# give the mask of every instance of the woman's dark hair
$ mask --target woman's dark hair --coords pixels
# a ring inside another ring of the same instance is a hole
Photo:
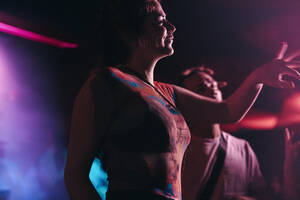
[[[154,6],[154,0],[107,0],[104,7],[103,11],[102,26],[104,50],[104,64],[109,65],[124,64],[126,60],[130,54],[131,50],[129,44],[134,41],[137,41],[138,37],[141,33],[144,22],[147,15],[153,10]]]

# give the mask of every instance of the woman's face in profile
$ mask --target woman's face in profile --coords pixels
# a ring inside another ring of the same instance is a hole
[[[173,54],[174,51],[172,46],[173,42],[173,34],[176,29],[174,25],[167,21],[165,12],[158,1],[153,0],[153,9],[146,18],[143,27],[142,32],[139,38],[139,45],[145,49],[147,53],[156,57],[165,57]]]

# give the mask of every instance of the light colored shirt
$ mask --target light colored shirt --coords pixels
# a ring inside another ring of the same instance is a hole
[[[245,195],[246,196],[255,196],[261,189],[265,187],[265,182],[260,170],[258,161],[254,152],[247,141],[234,137],[229,134],[222,132],[223,135],[227,143],[226,155],[223,168],[212,196],[212,200],[225,199],[235,196]],[[186,152],[183,173],[183,200],[195,200],[198,192],[203,192],[203,189],[210,176],[217,157],[216,154],[220,141],[220,137],[214,138],[208,138],[192,137],[191,143]]]

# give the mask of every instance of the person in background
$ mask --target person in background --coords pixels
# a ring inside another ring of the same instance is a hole
[[[216,123],[209,124],[205,124],[200,121],[197,123],[189,123],[192,136],[191,142],[186,152],[183,174],[183,200],[189,200],[210,199],[214,200],[221,199],[245,199],[250,197],[260,197],[266,187],[264,179],[260,170],[259,164],[255,154],[250,145],[247,141],[235,137],[221,130],[220,124]],[[194,92],[214,99],[221,102],[223,100],[220,88],[227,86],[227,82],[218,82],[213,77],[214,72],[209,68],[201,66],[188,69],[182,73],[182,86]],[[223,145],[224,154],[220,154],[220,145]],[[222,162],[217,162],[218,158],[224,156]],[[215,165],[219,165],[219,171],[215,171]],[[217,174],[217,178],[212,178]]]
[[[284,130],[285,142],[284,154],[283,173],[283,184],[282,191],[284,200],[299,200],[300,198],[300,137],[300,107],[299,103],[300,99],[300,92],[294,92],[284,100],[278,120],[277,127]]]
[[[298,126],[290,127],[285,129],[285,154],[284,167],[284,171],[283,192],[283,196],[285,200],[299,200],[300,198],[300,175],[299,171],[300,163],[300,124],[296,125]]]

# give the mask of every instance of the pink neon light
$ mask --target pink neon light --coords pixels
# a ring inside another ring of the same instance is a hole
[[[61,41],[56,39],[45,36],[29,31],[19,28],[13,26],[0,22],[0,31],[2,32],[16,36],[30,40],[46,44],[54,46],[61,48],[77,48],[78,46],[78,44]]]

